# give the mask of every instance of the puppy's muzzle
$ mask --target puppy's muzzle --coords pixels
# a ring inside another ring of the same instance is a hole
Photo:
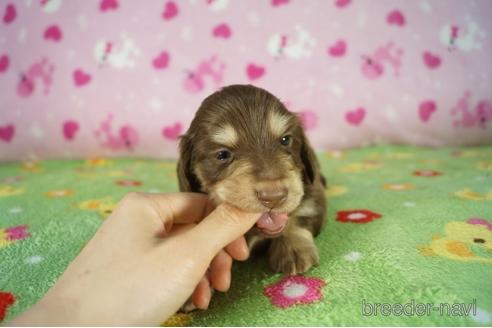
[[[287,199],[288,191],[286,188],[263,188],[256,191],[256,195],[258,200],[266,207],[272,209],[281,206],[285,201]]]
[[[256,226],[266,237],[274,237],[279,235],[285,227],[288,219],[288,214],[276,211],[274,210],[281,208],[287,199],[288,193],[288,188],[270,181],[268,182],[264,182],[255,189],[257,199],[262,205],[269,209],[268,211],[263,213],[259,220],[257,221]]]

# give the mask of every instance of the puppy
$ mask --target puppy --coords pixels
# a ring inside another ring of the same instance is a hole
[[[231,85],[212,94],[203,101],[189,129],[180,139],[180,156],[177,167],[180,191],[207,193],[216,205],[225,202],[247,211],[263,213],[255,226],[245,235],[251,251],[263,244],[267,250],[269,265],[274,271],[289,274],[303,273],[319,263],[319,255],[313,239],[321,230],[325,222],[326,204],[324,195],[325,179],[320,173],[319,164],[296,115],[288,111],[279,99],[263,89],[249,85]]]

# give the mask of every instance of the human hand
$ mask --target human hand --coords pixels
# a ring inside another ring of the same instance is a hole
[[[206,195],[189,193],[159,194],[131,193],[124,198],[81,252],[74,260],[56,283],[41,300],[27,312],[13,320],[9,325],[157,325],[176,312],[191,295],[196,307],[206,308],[210,299],[209,285],[220,291],[229,289],[232,258],[242,260],[249,256],[243,235],[253,226],[260,214],[247,213],[227,205],[220,205],[207,216],[212,207]],[[205,274],[210,267],[209,275]]]

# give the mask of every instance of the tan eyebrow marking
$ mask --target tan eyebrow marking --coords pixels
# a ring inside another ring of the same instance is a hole
[[[272,111],[268,118],[268,124],[270,128],[270,130],[275,136],[280,137],[285,133],[288,127],[289,123],[289,117],[287,116],[274,111]]]
[[[236,144],[238,140],[238,136],[236,130],[230,125],[224,125],[214,132],[211,137],[213,141],[217,143],[222,145],[231,147],[235,145]]]

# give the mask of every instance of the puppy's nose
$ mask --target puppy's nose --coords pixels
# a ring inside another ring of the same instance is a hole
[[[261,189],[256,191],[257,197],[260,202],[265,206],[271,208],[273,208],[280,205],[286,200],[288,192],[286,188],[280,188],[282,189],[275,188],[277,189]]]

